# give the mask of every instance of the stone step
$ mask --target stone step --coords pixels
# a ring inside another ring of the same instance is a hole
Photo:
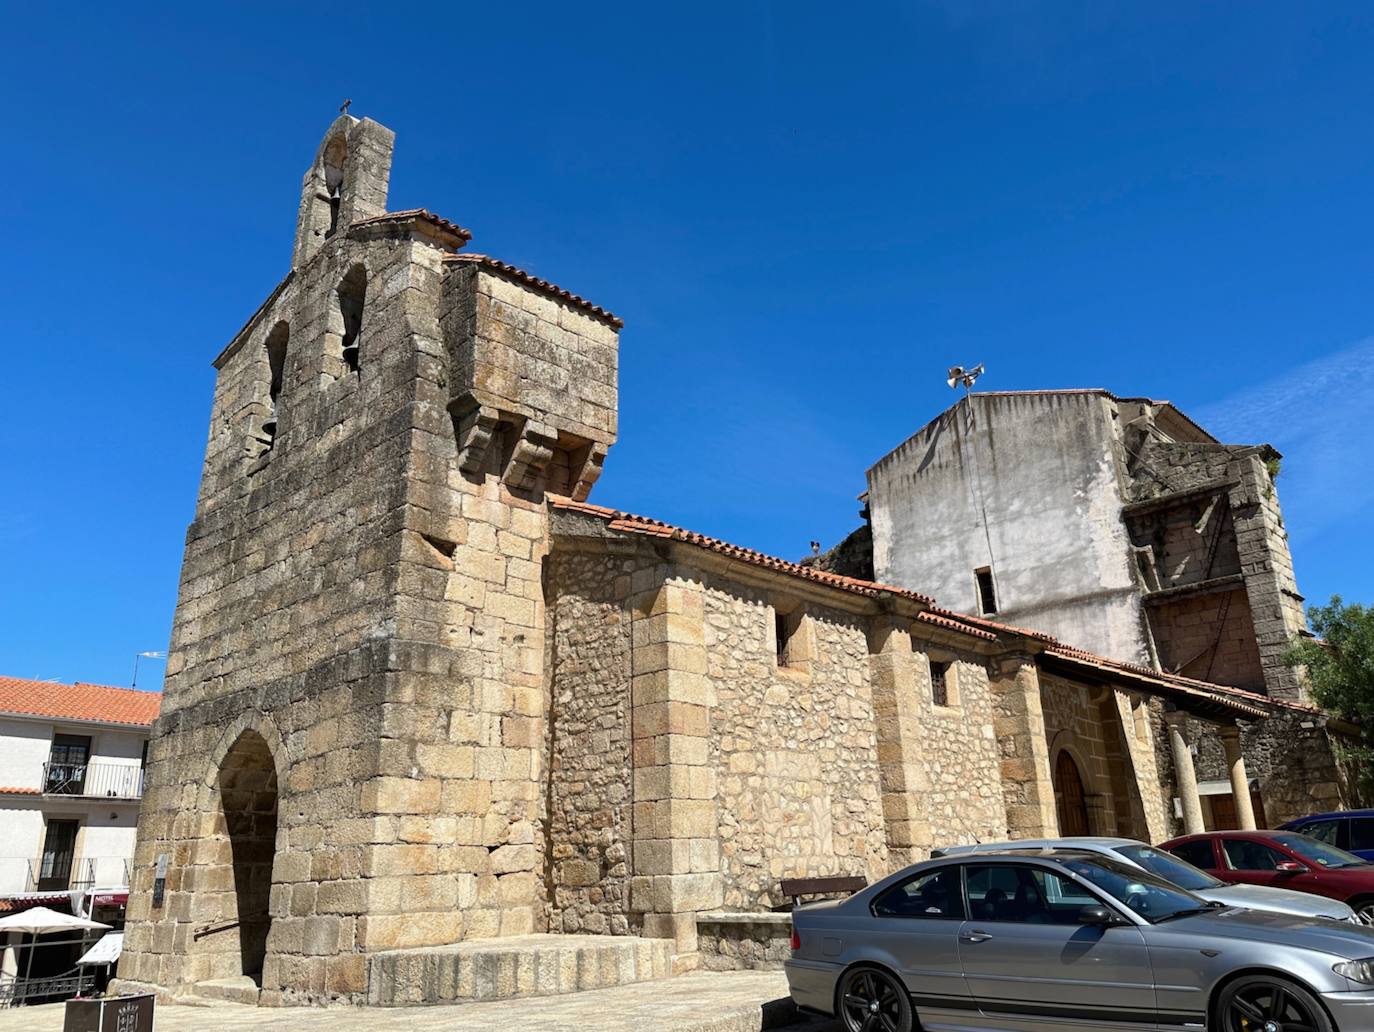
[[[240,976],[221,979],[203,981],[196,983],[191,995],[205,1001],[222,1001],[241,1004],[257,1005],[260,987],[254,979],[248,976]]]
[[[371,956],[368,965],[368,1003],[377,1006],[406,1006],[424,1004],[472,1002],[559,995],[668,977],[672,974],[673,940],[622,936],[536,935],[476,940],[448,946],[389,951]]]

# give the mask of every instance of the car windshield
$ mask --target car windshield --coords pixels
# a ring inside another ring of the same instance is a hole
[[[1341,868],[1366,865],[1366,861],[1349,852],[1302,834],[1289,833],[1271,837],[1274,841],[1315,864],[1328,869]]]
[[[1140,868],[1108,858],[1095,856],[1090,858],[1062,858],[1061,863],[1074,874],[1086,880],[1108,895],[1151,922],[1156,923],[1185,915],[1214,909],[1206,901]]]
[[[1112,846],[1115,852],[1172,884],[1194,892],[1222,887],[1225,883],[1175,856],[1150,846],[1142,844]]]

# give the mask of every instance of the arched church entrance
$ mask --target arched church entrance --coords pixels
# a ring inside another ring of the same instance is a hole
[[[251,977],[260,984],[271,920],[269,906],[278,817],[278,780],[269,745],[257,731],[247,730],[238,737],[225,755],[218,772],[218,788],[226,832],[230,847],[240,974]]]
[[[1061,836],[1085,836],[1090,834],[1090,828],[1085,788],[1078,765],[1067,750],[1060,750],[1055,764],[1053,780]]]

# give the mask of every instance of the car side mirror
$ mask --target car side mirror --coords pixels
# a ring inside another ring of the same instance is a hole
[[[1099,905],[1090,905],[1082,908],[1078,914],[1078,920],[1081,925],[1090,926],[1106,927],[1118,924],[1120,920],[1116,914],[1107,907]]]
[[[1280,873],[1291,874],[1303,873],[1307,870],[1303,864],[1293,861],[1279,861],[1276,866],[1276,871]]]

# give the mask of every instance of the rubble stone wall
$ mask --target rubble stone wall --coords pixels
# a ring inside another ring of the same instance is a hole
[[[914,676],[921,734],[919,748],[925,760],[929,779],[927,804],[935,845],[967,843],[1006,837],[1009,828],[1001,775],[1002,758],[996,734],[994,705],[987,669],[977,657],[955,657],[943,648],[933,653],[915,652]],[[946,674],[949,706],[936,705],[932,694],[929,663],[931,656],[952,662]],[[916,648],[930,648],[918,640]]]
[[[549,874],[553,887],[550,929],[568,933],[597,932],[623,933],[639,930],[630,907],[628,857],[633,845],[631,823],[633,760],[631,750],[631,621],[627,606],[634,561],[592,555],[555,553],[549,560],[551,657],[550,761],[548,801]]]
[[[717,816],[721,846],[725,907],[737,910],[767,909],[783,902],[776,891],[779,878],[845,874],[874,878],[886,873],[886,850],[876,752],[876,730],[869,687],[866,637],[861,620],[836,611],[808,605],[800,634],[807,652],[794,669],[777,669],[772,605],[762,593],[709,578],[706,582],[706,634],[708,673],[716,695],[710,750],[717,769]]]

